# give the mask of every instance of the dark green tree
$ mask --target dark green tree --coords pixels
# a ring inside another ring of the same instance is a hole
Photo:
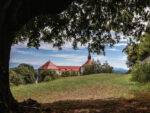
[[[95,52],[99,53],[104,52],[105,45],[113,46],[119,38],[117,33],[122,32],[126,35],[140,36],[143,30],[147,30],[143,24],[141,23],[141,19],[147,21],[149,17],[149,13],[145,12],[145,8],[150,6],[150,2],[147,0],[128,0],[130,1],[122,0],[52,0],[54,1],[46,0],[1,0],[0,3],[0,54],[1,52],[0,59],[0,106],[3,113],[9,112],[9,110],[18,107],[13,107],[10,105],[15,105],[9,87],[9,64],[10,50],[12,43],[17,43],[17,42],[26,40],[28,37],[28,46],[31,47],[33,46],[37,48],[40,46],[39,42],[42,41],[51,43],[56,46],[60,49],[65,40],[69,41],[73,40],[73,47],[77,49],[77,43],[81,43],[83,45],[90,42],[89,47],[90,52]],[[111,30],[117,31],[116,32],[115,36],[116,40],[111,36]],[[134,14],[141,15],[135,19],[134,19]],[[51,29],[50,32],[47,28],[47,27]]]
[[[18,85],[26,83],[25,82],[22,76],[14,71],[15,70],[11,69],[9,71],[9,81],[11,85]]]
[[[46,76],[50,76],[52,81],[53,80],[54,80],[58,78],[60,76],[56,73],[57,72],[53,70],[49,70],[45,69],[46,70],[41,70],[40,73],[40,78],[42,82]]]
[[[150,54],[150,34],[148,33],[146,33],[142,36],[141,36],[139,40],[130,40],[129,44],[125,47],[123,51],[128,55],[127,58],[127,64],[130,68],[131,67],[138,61],[142,61],[146,56]]]
[[[35,74],[34,70],[31,70],[27,67],[15,67],[17,68],[13,68],[13,72],[14,70],[17,74],[21,75],[21,76],[25,82],[25,84],[32,83],[36,82],[35,81]]]
[[[93,65],[96,65],[94,66],[96,69],[96,73],[102,73],[102,66],[99,60],[94,61],[93,59]]]
[[[127,60],[126,65],[127,63],[128,67],[130,67],[134,65],[138,59],[138,53],[139,49],[137,48],[139,48],[138,44],[133,41],[129,41],[131,42],[124,48],[123,53],[124,51],[127,55]]]
[[[84,68],[83,75],[93,74],[98,73],[113,73],[113,67],[109,65],[107,61],[105,63],[101,64],[99,60],[95,61],[93,59],[93,61],[92,65],[86,66]]]
[[[29,70],[34,71],[34,67],[33,66],[28,64],[22,63],[21,65],[20,63],[18,67],[27,67]]]
[[[102,73],[113,73],[113,67],[109,65],[107,61],[104,63],[103,64],[101,67],[102,69]]]
[[[137,58],[141,61],[148,55],[150,55],[150,34],[148,33],[145,34],[145,35],[140,38],[139,48],[138,55],[139,58]]]
[[[83,75],[95,74],[96,72],[96,65],[92,64],[94,65],[85,66],[84,68]]]
[[[70,76],[70,72],[66,71],[64,72],[62,72],[61,76],[64,77],[69,77]]]

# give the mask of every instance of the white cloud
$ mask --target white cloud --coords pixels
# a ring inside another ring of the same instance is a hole
[[[126,43],[120,43],[113,45],[117,47],[122,46],[126,46],[128,44]]]
[[[23,63],[24,63],[32,65],[40,65],[46,62],[42,60],[38,61],[34,61],[33,59],[17,59],[13,58],[15,59],[10,59],[10,63],[20,63],[18,64]]]
[[[114,48],[111,48],[106,50],[113,51],[122,51]]]
[[[122,57],[121,56],[120,60],[125,61],[127,60],[127,56],[126,55]]]
[[[117,62],[111,65],[115,68],[118,68],[129,69],[126,64],[118,63]]]
[[[76,65],[74,64],[79,65],[81,65],[86,62],[87,58],[88,57],[83,55],[69,54],[49,54],[39,53],[41,54],[37,53],[37,54],[30,52],[18,51],[24,54],[34,55],[42,57],[41,58],[41,60],[38,60],[34,59],[36,60],[30,59],[21,59],[23,58],[17,59],[12,57],[10,60],[10,63],[25,63],[33,65],[39,65],[39,66],[45,63],[46,61],[47,63],[47,58],[45,57],[52,57],[50,58],[54,57],[55,59],[59,58],[61,58],[65,59],[58,62],[57,60],[51,61],[56,65]],[[46,59],[43,59],[44,58]]]
[[[51,56],[48,54],[41,53],[34,51],[27,51],[15,49],[13,49],[13,52],[12,50],[11,55],[15,55],[13,54],[16,53],[27,55],[38,56],[38,57],[47,56]]]
[[[92,58],[95,60],[107,60],[107,57],[103,56],[96,56]]]
[[[83,55],[69,54],[52,54],[54,55],[49,55],[51,56],[56,58],[56,57],[65,59],[59,62],[55,62],[56,65],[81,65],[86,62],[87,58],[88,57]]]

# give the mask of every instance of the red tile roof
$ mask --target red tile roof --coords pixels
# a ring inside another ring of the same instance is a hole
[[[91,59],[87,59],[89,60],[84,64],[81,66],[87,66],[92,65],[92,60]]]
[[[79,72],[81,67],[79,66],[56,66],[58,67],[60,72],[69,71],[69,72],[72,71]]]
[[[52,62],[49,61],[47,62],[40,67],[39,70],[44,69],[51,69],[58,70],[57,66],[52,63]]]
[[[59,70],[61,72],[67,71],[72,72],[70,71],[80,72],[80,70],[81,66],[58,66],[55,65],[51,62],[49,61],[47,62],[41,66],[38,70],[47,69]],[[84,67],[85,66],[92,65],[92,60],[90,59],[88,59],[86,63],[82,65]]]

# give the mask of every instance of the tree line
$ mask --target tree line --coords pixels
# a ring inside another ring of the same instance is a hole
[[[95,61],[93,59],[92,64],[91,66],[87,66],[84,68],[83,75],[93,74],[100,73],[113,73],[113,67],[109,65],[109,64],[106,60],[102,65],[99,60]]]

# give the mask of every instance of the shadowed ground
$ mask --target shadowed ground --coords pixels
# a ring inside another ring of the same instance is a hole
[[[132,99],[128,100],[126,99],[120,98],[118,99],[112,99],[100,100],[102,99],[94,100],[72,100],[60,101],[52,103],[47,103],[39,105],[21,105],[21,109],[25,112],[23,113],[150,113],[150,101],[148,100],[136,100]]]

